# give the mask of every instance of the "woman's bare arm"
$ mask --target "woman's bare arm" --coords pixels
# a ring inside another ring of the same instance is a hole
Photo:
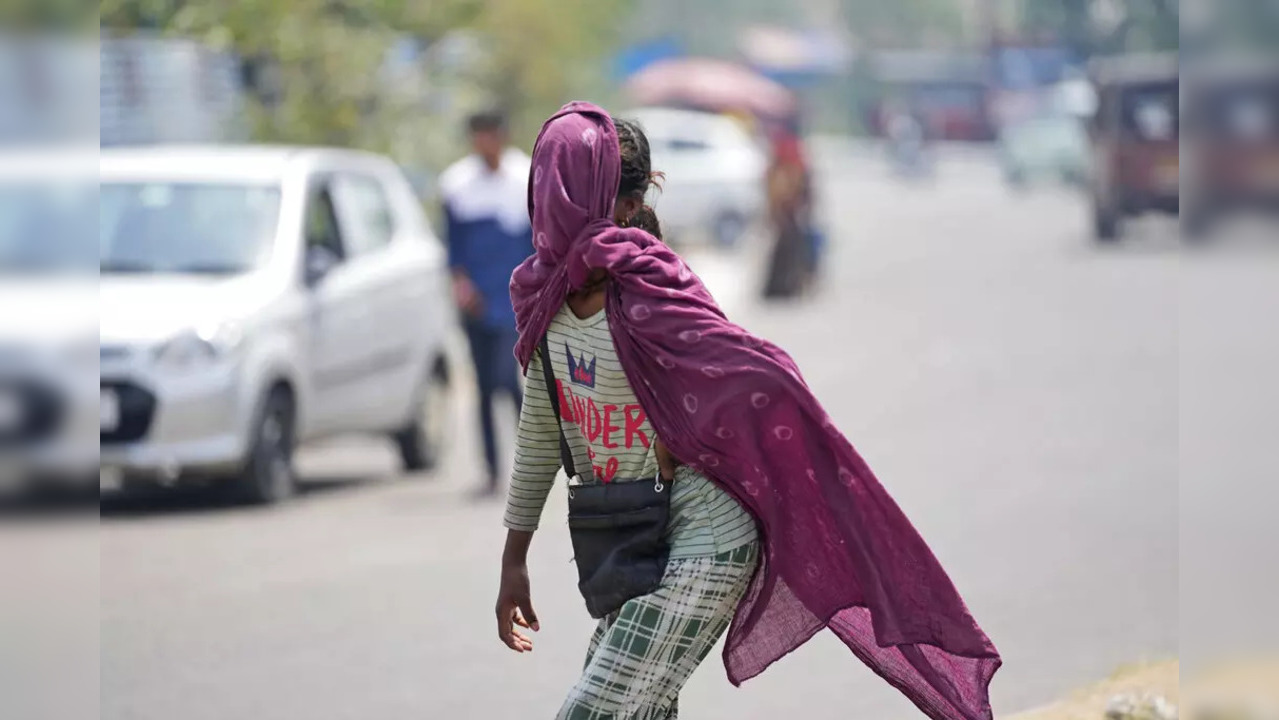
[[[530,583],[527,567],[527,554],[533,536],[533,532],[508,530],[502,561],[499,592],[495,611],[498,625],[498,636],[505,645],[516,652],[527,652],[533,649],[532,639],[516,630],[516,626],[536,631],[541,629],[531,603]]]

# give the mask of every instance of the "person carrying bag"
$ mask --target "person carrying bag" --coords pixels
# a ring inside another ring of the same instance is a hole
[[[498,636],[509,649],[527,653],[534,644],[521,630],[541,630],[531,600],[526,554],[561,462],[570,474],[570,528],[579,564],[579,584],[592,614],[600,616],[582,674],[557,714],[557,720],[672,720],[678,716],[678,692],[726,630],[724,664],[732,684],[752,678],[826,628],[933,720],[991,720],[988,685],[1002,660],[925,542],[813,395],[793,360],[782,349],[728,321],[696,275],[658,236],[654,214],[643,202],[654,178],[643,130],[588,103],[571,103],[546,122],[534,148],[528,195],[536,252],[511,275],[511,293],[520,335],[515,351],[528,383],[504,523],[508,530],[496,607]],[[669,493],[669,513],[663,534],[670,551],[661,571],[662,502]]]
[[[569,510],[568,521],[579,579],[579,587],[591,617],[601,619],[613,614],[627,601],[654,591],[661,581],[669,559],[670,547],[665,537],[670,514],[670,493],[659,469],[651,481],[616,479],[606,482],[584,480],[578,471],[561,424],[561,409],[547,341],[544,336],[540,348],[546,385],[559,430],[561,461],[569,480],[568,497]]]

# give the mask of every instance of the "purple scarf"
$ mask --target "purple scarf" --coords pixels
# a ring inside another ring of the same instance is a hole
[[[591,268],[605,268],[612,279],[605,309],[620,362],[653,427],[677,458],[707,475],[753,514],[762,537],[761,565],[735,616],[723,655],[729,679],[735,685],[756,675],[827,627],[861,660],[935,720],[976,720],[992,718],[987,686],[1002,661],[929,548],[813,396],[792,359],[779,348],[728,321],[700,281],[671,249],[644,231],[616,226],[611,219],[621,174],[618,141],[610,115],[592,104],[571,102],[545,123],[535,147],[528,194],[536,252],[512,274],[511,289],[520,335],[515,353],[524,367],[570,290],[583,285]]]

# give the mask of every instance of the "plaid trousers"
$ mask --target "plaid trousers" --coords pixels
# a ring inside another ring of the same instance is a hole
[[[727,628],[756,568],[758,543],[754,541],[737,549],[714,556],[670,560],[661,584],[653,593],[633,599],[614,614],[601,620],[590,642],[583,674],[569,695],[555,720],[676,720],[678,716],[678,693]]]

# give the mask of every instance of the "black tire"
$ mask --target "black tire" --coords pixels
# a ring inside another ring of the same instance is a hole
[[[403,469],[409,472],[418,472],[432,470],[439,464],[445,442],[444,431],[449,420],[447,416],[447,401],[449,393],[448,375],[443,364],[437,364],[424,374],[423,379],[414,393],[414,415],[405,426],[396,431],[392,437],[397,447]]]
[[[295,436],[295,409],[291,394],[287,390],[277,387],[270,392],[264,401],[255,421],[252,447],[235,485],[236,496],[243,502],[258,505],[270,505],[286,500],[297,492],[297,484],[293,463]]]
[[[28,478],[23,482],[16,484],[0,495],[0,508],[7,503],[11,506],[26,509],[63,511],[90,508],[100,504],[100,494],[97,486],[91,483],[91,477],[61,476],[39,476]]]

